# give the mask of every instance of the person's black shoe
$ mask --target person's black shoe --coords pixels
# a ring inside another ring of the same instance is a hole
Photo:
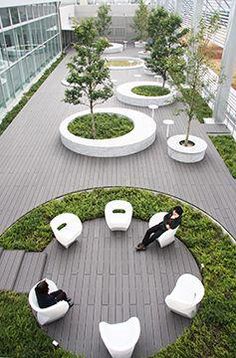
[[[73,302],[69,302],[69,309],[74,306],[74,303]]]
[[[145,245],[141,243],[140,243],[135,247],[136,251],[145,251],[146,249]]]

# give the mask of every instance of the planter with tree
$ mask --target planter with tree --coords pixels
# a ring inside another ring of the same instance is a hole
[[[135,13],[133,20],[133,26],[132,26],[135,31],[137,35],[135,45],[135,47],[139,48],[143,48],[145,47],[148,36],[147,28],[148,24],[149,11],[148,7],[145,3],[144,0],[140,0],[138,8]]]
[[[183,76],[177,73],[175,73],[172,77],[174,83],[178,89],[179,95],[179,101],[182,103],[183,107],[179,112],[184,112],[187,116],[187,126],[185,134],[177,135],[169,138],[167,142],[168,146],[168,153],[170,157],[178,161],[189,163],[197,162],[203,159],[207,148],[207,143],[202,139],[196,136],[190,135],[190,129],[192,121],[196,119],[199,113],[202,109],[202,103],[196,100],[196,97],[203,93],[209,85],[207,78],[208,64],[208,59],[205,50],[218,28],[218,15],[213,15],[208,24],[202,19],[199,24],[198,30],[197,32],[191,31],[186,39],[187,43],[186,54],[187,55],[182,63],[182,73],[185,73],[185,83],[183,86]]]

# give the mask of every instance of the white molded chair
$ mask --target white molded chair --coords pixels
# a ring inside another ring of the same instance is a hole
[[[103,341],[110,354],[114,358],[129,358],[131,357],[136,344],[139,338],[141,330],[140,323],[139,319],[137,317],[133,317],[128,320],[124,322],[115,324],[109,324],[105,322],[99,322],[99,328],[100,334]]]
[[[175,235],[177,231],[179,226],[178,227],[172,230],[173,229],[170,229],[166,231],[160,236],[155,240],[159,242],[161,248],[162,248],[170,244],[175,241]],[[150,218],[149,223],[149,228],[159,224],[159,223],[163,221],[164,217],[167,213],[168,212],[161,212],[156,214],[155,214]]]
[[[132,205],[128,202],[123,200],[116,200],[109,202],[106,204],[105,211],[105,219],[107,224],[111,231],[126,231],[129,227],[131,222],[133,211]],[[119,213],[113,212],[117,210],[122,210],[125,212],[117,212]]]
[[[168,307],[172,311],[181,315],[189,318],[193,318],[197,311],[197,306],[203,298],[204,294],[204,286],[198,278],[191,274],[184,274],[179,277],[176,283],[176,285],[172,292],[165,298],[165,302]]]
[[[68,248],[80,235],[82,231],[82,225],[81,221],[75,214],[69,213],[64,213],[57,216],[53,219],[51,220],[50,225],[56,239],[66,248]],[[58,228],[64,224],[66,225],[59,230]]]
[[[69,306],[68,302],[64,301],[60,301],[54,305],[51,306],[46,308],[41,308],[39,307],[35,291],[35,287],[36,287],[38,283],[30,290],[30,292],[28,297],[29,303],[30,305],[33,310],[37,312],[37,319],[40,325],[43,325],[48,324],[64,316],[67,312],[69,308]],[[55,283],[49,279],[45,279],[49,286],[49,293],[52,292],[57,291],[58,289]]]

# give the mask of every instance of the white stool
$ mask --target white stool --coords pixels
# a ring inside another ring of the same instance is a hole
[[[163,120],[163,124],[165,124],[167,126],[166,131],[166,136],[168,139],[169,135],[169,126],[174,124],[174,121],[172,120],[170,120],[166,119],[168,120]]]
[[[127,45],[128,41],[123,41],[123,49],[124,51],[127,47]]]
[[[155,110],[159,108],[159,106],[154,104],[151,104],[147,107],[152,110],[152,119],[154,119]]]

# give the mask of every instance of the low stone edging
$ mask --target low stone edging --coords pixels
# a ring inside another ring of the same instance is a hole
[[[165,86],[171,91],[169,94],[161,96],[144,96],[138,95],[132,92],[132,89],[135,87],[147,85],[148,86],[157,86],[158,84],[157,82],[151,81],[136,81],[134,82],[128,82],[117,87],[116,89],[116,93],[117,97],[120,102],[135,106],[146,107],[150,105],[164,106],[173,103],[175,100],[176,95],[176,91],[172,90],[170,86]]]
[[[117,157],[124,156],[136,153],[145,149],[154,142],[156,135],[156,122],[149,116],[140,112],[128,109],[120,108],[110,108],[100,108],[93,111],[96,113],[113,113],[123,115],[129,118],[134,123],[134,128],[128,133],[119,137],[108,139],[89,139],[76,136],[68,131],[68,127],[69,123],[79,116],[82,116],[90,113],[89,110],[82,111],[74,114],[64,120],[59,127],[62,144],[72,151],[84,155],[96,157]]]

